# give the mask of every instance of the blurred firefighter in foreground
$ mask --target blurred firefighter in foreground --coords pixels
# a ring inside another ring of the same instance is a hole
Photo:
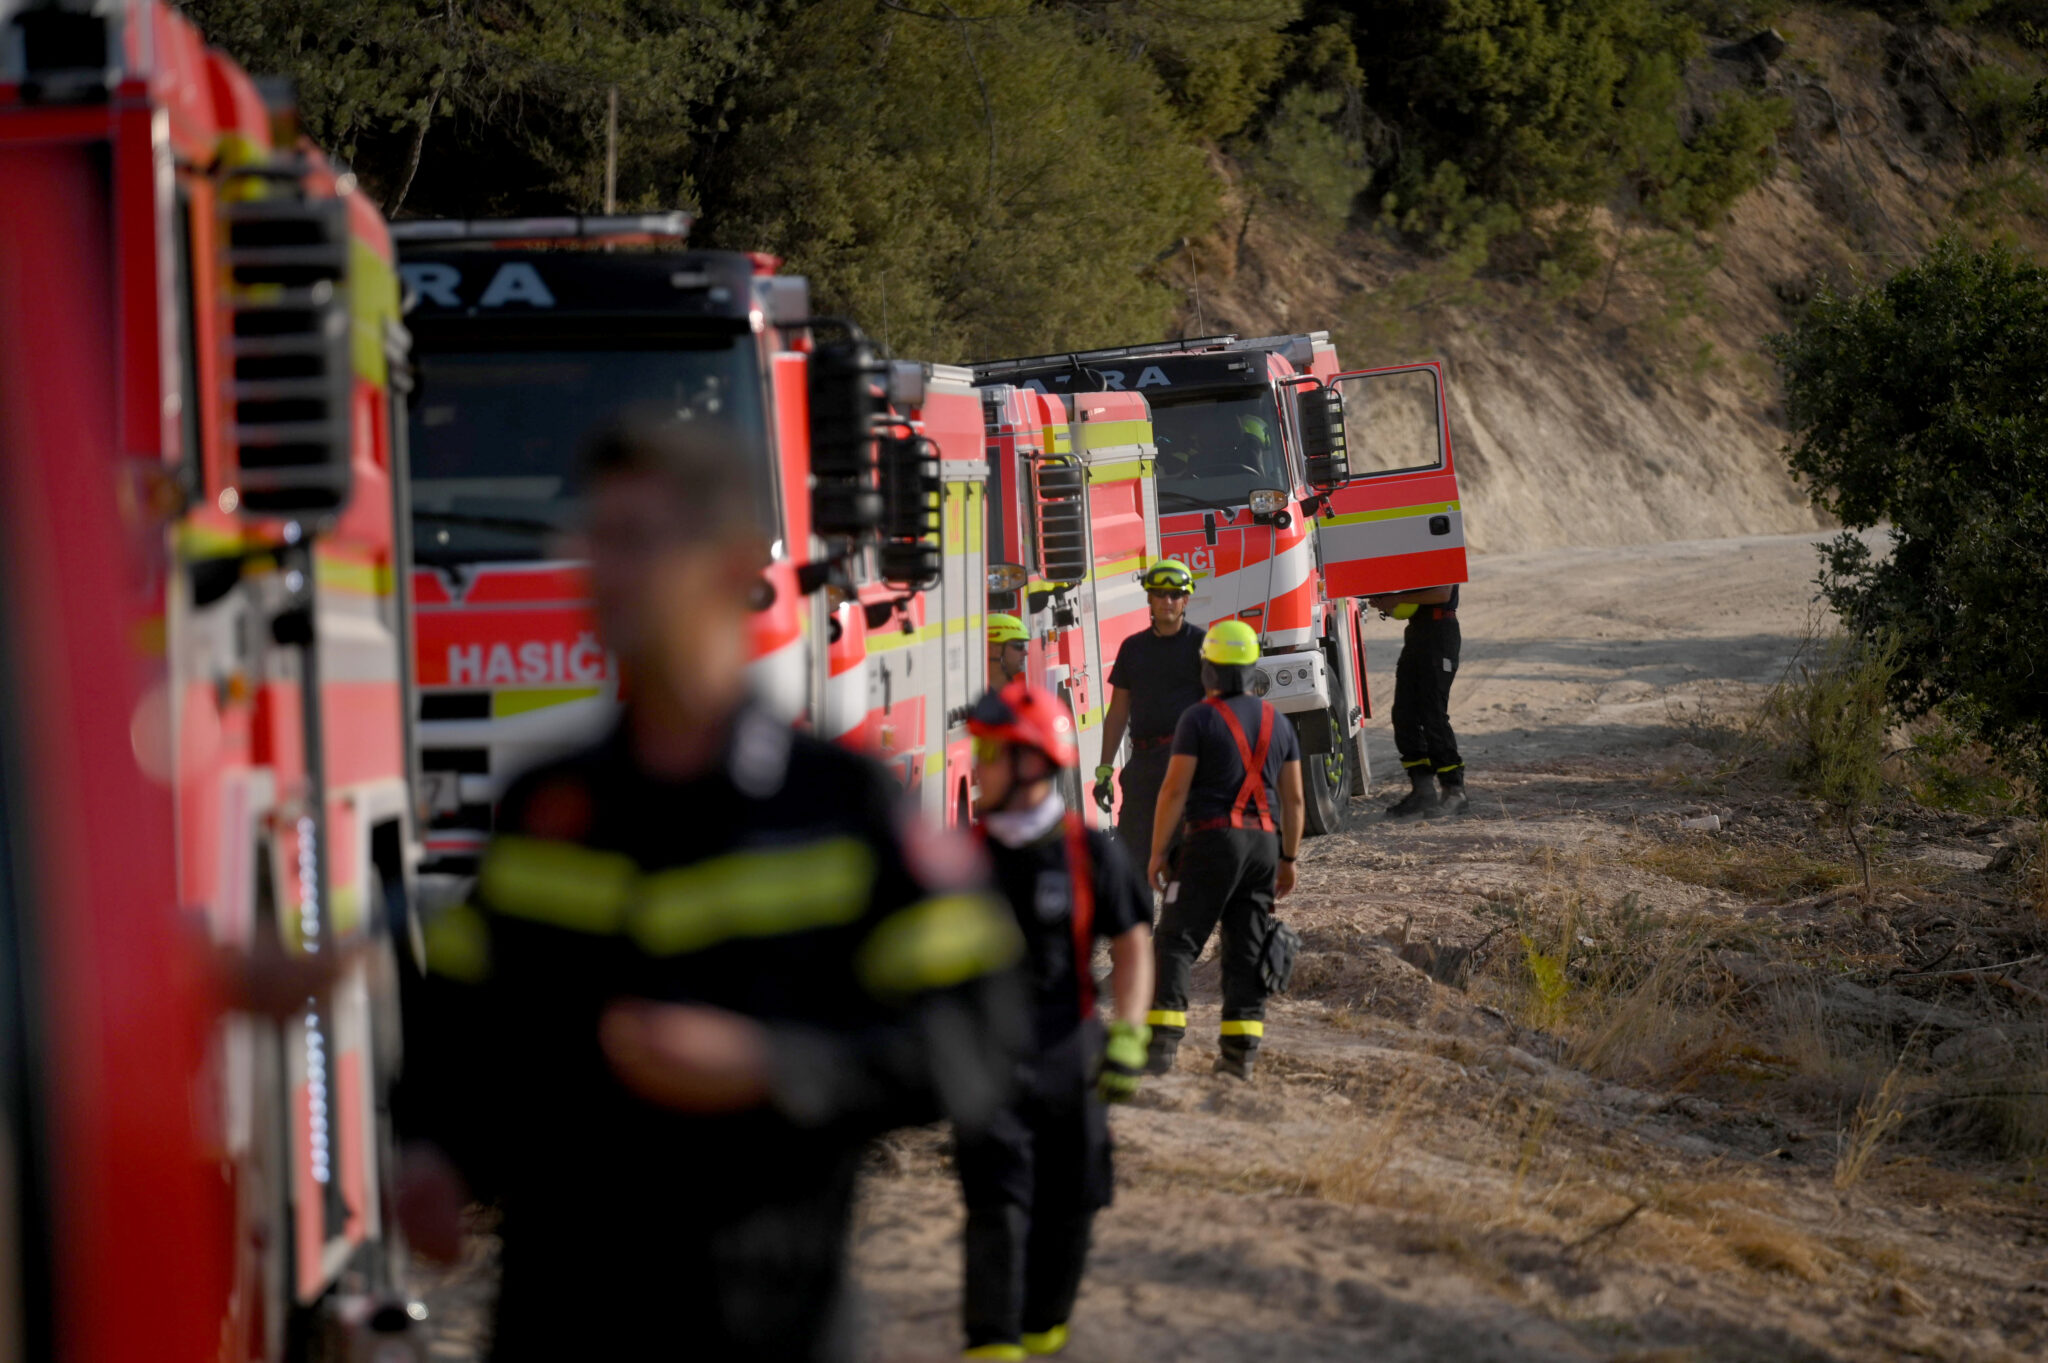
[[[809,1360],[845,1357],[844,1244],[859,1148],[888,1128],[948,1117],[972,1130],[1002,1104],[1024,1023],[1018,928],[986,889],[986,864],[969,842],[912,823],[881,768],[793,730],[749,704],[745,675],[749,618],[765,559],[744,462],[686,427],[627,424],[600,435],[586,452],[591,576],[599,624],[631,687],[620,726],[596,747],[528,774],[509,789],[470,900],[429,926],[429,976],[411,1022],[401,1113],[407,1135],[441,1152],[415,1150],[403,1202],[417,1246],[451,1249],[452,1172],[502,1207],[503,1271],[492,1358]]]
[[[1396,686],[1391,725],[1402,765],[1411,781],[1411,791],[1384,812],[1387,820],[1399,822],[1466,813],[1469,808],[1462,761],[1448,714],[1448,699],[1459,661],[1461,634],[1456,615],[1459,587],[1452,585],[1370,597],[1368,604],[1386,616],[1406,621],[1402,651],[1396,666]]]
[[[1248,1080],[1264,1031],[1265,1000],[1283,986],[1291,963],[1293,935],[1272,917],[1273,904],[1292,890],[1304,819],[1300,748],[1291,722],[1263,700],[1245,692],[1250,672],[1259,657],[1258,636],[1243,620],[1225,620],[1210,627],[1201,649],[1206,700],[1181,715],[1159,799],[1147,880],[1165,890],[1156,946],[1158,981],[1148,1021],[1152,1028],[1148,1069],[1156,1074],[1171,1071],[1185,1029],[1190,972],[1210,934],[1221,927],[1222,1015],[1218,1072]]]
[[[1028,652],[1028,633],[1021,619],[1012,614],[992,613],[987,618],[987,682],[990,688],[999,688],[1025,675]]]
[[[1087,829],[1078,815],[1066,810],[1055,782],[1078,758],[1072,719],[1061,700],[1020,680],[987,694],[971,713],[981,821],[998,880],[1023,935],[1035,1000],[1034,1036],[1022,1065],[1016,1099],[979,1133],[961,1133],[957,1160],[967,1211],[964,1315],[969,1359],[1017,1359],[1063,1349],[1097,1211],[1112,1200],[1111,1151],[1105,1103],[1130,1099],[1140,1082],[1149,1032],[1143,1019],[1152,991],[1149,893],[1114,837]],[[1112,1017],[1106,1036],[1098,1017],[1090,956],[1098,938],[1110,942]]]
[[[1139,580],[1147,594],[1151,628],[1128,636],[1121,645],[1108,679],[1113,691],[1104,719],[1101,751],[1104,761],[1095,771],[1094,797],[1105,814],[1112,805],[1110,782],[1115,771],[1108,761],[1117,753],[1128,727],[1132,750],[1122,774],[1123,801],[1116,829],[1132,859],[1142,865],[1150,860],[1155,808],[1177,722],[1187,708],[1202,701],[1201,656],[1203,629],[1184,620],[1194,580],[1188,567],[1176,560],[1164,560],[1147,569]]]

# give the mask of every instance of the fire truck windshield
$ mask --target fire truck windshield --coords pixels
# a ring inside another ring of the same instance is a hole
[[[554,541],[574,524],[579,507],[574,467],[583,440],[602,421],[629,409],[710,427],[755,467],[764,526],[773,526],[775,503],[761,387],[750,337],[709,337],[703,346],[684,348],[665,338],[659,348],[435,352],[421,358],[422,383],[411,409],[410,462],[416,557],[429,564],[539,559],[557,552]]]
[[[1288,488],[1292,485],[1280,436],[1276,404],[1268,388],[1260,387],[1219,394],[1214,391],[1179,401],[1155,391],[1149,392],[1158,457],[1155,470],[1161,511],[1221,509],[1243,507],[1255,487]]]

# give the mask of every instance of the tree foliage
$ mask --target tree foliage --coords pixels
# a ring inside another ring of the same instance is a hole
[[[955,0],[945,20],[878,7],[870,0],[816,0],[792,15],[774,45],[778,77],[739,100],[732,135],[706,180],[710,242],[776,251],[817,282],[824,305],[854,313],[903,353],[961,357],[1102,344],[1161,334],[1177,294],[1147,277],[1155,258],[1213,221],[1216,189],[1201,151],[1183,135],[1159,79],[1099,39],[1078,36],[1068,16],[1017,0]]]
[[[255,71],[293,76],[309,134],[351,162],[390,212],[407,203],[431,213],[469,215],[569,208],[593,210],[602,203],[606,109],[611,90],[618,91],[621,143],[620,194],[626,204],[672,205],[691,195],[691,162],[731,83],[759,74],[762,15],[743,0],[515,0],[478,6],[459,0],[188,0],[187,10],[207,35]]]
[[[1908,716],[1939,707],[1968,724],[2041,792],[2048,793],[2048,272],[1999,248],[1978,252],[1946,239],[1924,261],[1858,293],[1821,292],[1795,331],[1772,340],[1785,380],[1793,468],[1811,487],[1816,502],[1849,528],[1826,549],[1825,592],[1845,621],[1863,637],[1896,639],[1899,667],[1891,694]],[[1890,527],[1890,554],[1873,553],[1859,531]]]

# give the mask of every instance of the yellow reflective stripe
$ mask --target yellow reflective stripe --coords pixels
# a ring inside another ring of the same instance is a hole
[[[881,997],[897,997],[921,991],[946,988],[1008,966],[1019,958],[1024,943],[1011,915],[990,898],[972,893],[932,897],[891,914],[871,932],[855,954],[855,975],[871,994]]]
[[[1223,1020],[1220,1025],[1220,1036],[1247,1036],[1262,1037],[1264,1030],[1263,1021],[1255,1020]]]
[[[1149,458],[1088,466],[1087,478],[1090,483],[1099,483],[1130,480],[1149,476],[1153,473],[1154,461]]]
[[[1085,448],[1093,450],[1114,446],[1151,443],[1154,424],[1148,420],[1133,419],[1116,421],[1082,422],[1081,429]]]
[[[226,529],[181,522],[174,533],[176,550],[180,557],[188,560],[230,556],[241,553],[248,541],[242,528],[236,527]]]
[[[1069,454],[1072,448],[1068,425],[1064,423],[1056,423],[1047,428],[1049,449],[1044,452],[1050,455],[1060,455]]]
[[[1097,565],[1093,573],[1098,577],[1106,577],[1128,572],[1135,573],[1141,571],[1145,567],[1144,556],[1140,555],[1112,561],[1106,564]]]
[[[1147,1013],[1147,1025],[1155,1027],[1163,1026],[1185,1028],[1187,1024],[1187,1015],[1185,1011],[1153,1010]]]
[[[928,755],[925,762],[924,771],[925,775],[930,776],[943,772],[946,762],[945,754],[941,752],[935,752]]]
[[[1343,514],[1325,518],[1318,518],[1317,524],[1326,528],[1363,523],[1415,517],[1460,510],[1460,504],[1457,500],[1444,503],[1417,505]]]
[[[474,906],[464,903],[445,908],[424,926],[427,967],[431,973],[462,983],[479,984],[491,974],[490,933],[484,917]]]
[[[391,592],[393,579],[388,565],[341,558],[322,553],[315,553],[315,579],[322,589],[362,595],[387,595]]]
[[[624,909],[638,869],[630,858],[620,854],[596,851],[563,842],[508,835],[493,840],[480,869],[479,889],[492,908],[501,913],[576,931],[599,934],[616,932],[621,926]]]
[[[601,688],[591,686],[563,688],[525,688],[500,690],[493,693],[491,699],[492,718],[504,718],[531,712],[561,704],[596,697],[601,693]]]
[[[859,840],[843,837],[805,845],[748,850],[646,877],[629,931],[647,953],[659,956],[695,952],[734,938],[768,937],[857,921],[869,901],[874,859]]]
[[[387,363],[385,345],[385,321],[396,321],[400,315],[398,283],[394,269],[370,244],[358,237],[350,237],[348,290],[352,323],[352,367],[357,375],[379,389],[387,384]]]

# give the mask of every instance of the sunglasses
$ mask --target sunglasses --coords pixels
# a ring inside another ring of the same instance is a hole
[[[1153,590],[1146,593],[1150,598],[1169,600],[1184,600],[1189,598],[1191,594],[1183,591],[1163,590]]]

